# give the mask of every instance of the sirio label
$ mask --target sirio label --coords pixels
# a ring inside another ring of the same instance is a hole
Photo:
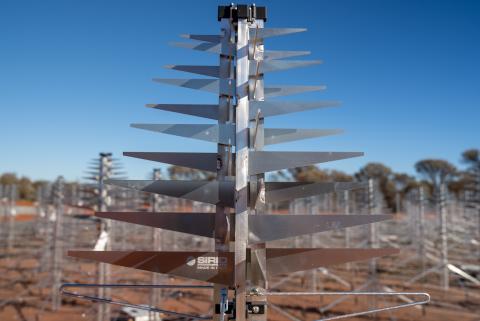
[[[187,258],[187,260],[186,265],[201,270],[215,270],[228,268],[227,267],[228,260],[227,257],[207,256],[201,256],[196,258],[195,257],[191,257]]]

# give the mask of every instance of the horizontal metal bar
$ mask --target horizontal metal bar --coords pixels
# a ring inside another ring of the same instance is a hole
[[[357,295],[365,296],[388,295],[394,296],[403,295],[420,295],[430,297],[428,293],[420,292],[356,292],[349,291],[345,292],[267,292],[263,295],[270,296],[307,296],[324,295],[328,296],[341,295]]]
[[[66,283],[61,285],[60,290],[67,288],[140,288],[151,288],[174,289],[212,289],[215,287],[208,285],[173,285],[165,284],[167,285],[151,284],[95,284],[73,283]]]

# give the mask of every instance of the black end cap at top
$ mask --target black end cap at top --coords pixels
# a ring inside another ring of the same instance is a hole
[[[254,5],[236,5],[238,6],[230,5],[227,6],[218,6],[218,15],[217,17],[218,21],[225,18],[235,20],[242,19],[246,19],[250,21],[254,20],[254,19],[258,20],[262,20],[267,21],[266,12],[266,7],[258,7]]]

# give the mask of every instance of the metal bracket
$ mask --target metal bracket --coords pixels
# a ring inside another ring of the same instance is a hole
[[[65,289],[72,288],[126,288],[149,289],[161,288],[162,289],[213,289],[213,286],[189,285],[169,285],[133,284],[92,284],[70,283],[65,283],[58,289],[62,295],[88,300],[95,302],[104,303],[133,308],[153,312],[162,313],[199,320],[211,320],[212,316],[201,316],[182,313],[150,306],[135,304],[123,301],[116,301],[109,298],[99,297],[68,291]]]

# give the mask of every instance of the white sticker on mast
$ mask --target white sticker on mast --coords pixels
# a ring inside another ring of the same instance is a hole
[[[108,240],[108,233],[104,230],[102,230],[96,243],[94,247],[94,251],[105,251]]]

